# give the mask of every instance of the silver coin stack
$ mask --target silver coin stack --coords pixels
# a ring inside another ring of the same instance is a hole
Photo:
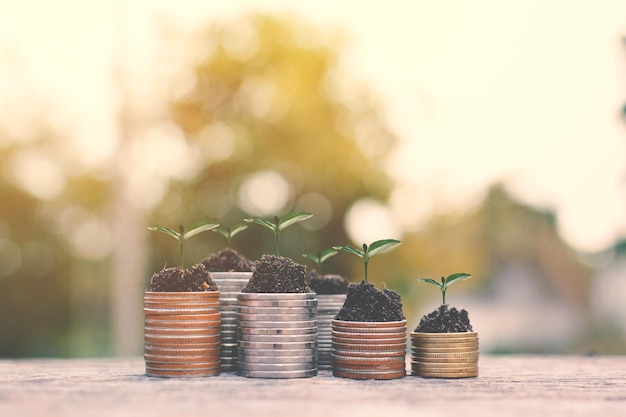
[[[236,372],[237,368],[238,344],[237,315],[237,296],[247,284],[252,275],[252,272],[210,272],[211,279],[216,283],[220,292],[221,334],[221,351],[220,355],[222,372]]]
[[[347,294],[317,294],[318,301],[317,312],[318,342],[318,369],[323,369],[328,370],[332,369],[332,321],[342,307],[346,298]]]
[[[316,321],[317,299],[315,293],[240,293],[238,297],[237,316],[239,329],[238,374],[245,377],[266,378],[295,378],[312,377],[317,375],[317,330]]]

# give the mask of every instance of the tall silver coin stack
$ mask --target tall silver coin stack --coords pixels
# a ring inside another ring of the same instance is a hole
[[[211,278],[219,288],[220,294],[221,330],[221,351],[220,355],[221,363],[221,368],[223,372],[236,372],[237,368],[238,346],[237,313],[237,296],[247,284],[252,275],[252,272],[210,272]]]
[[[239,329],[238,374],[245,377],[262,378],[295,378],[312,377],[317,375],[317,299],[315,293],[240,293],[238,297],[237,316]]]
[[[332,321],[342,307],[346,298],[347,294],[317,294],[318,301],[317,312],[318,342],[318,369],[323,369],[328,370],[332,369]]]

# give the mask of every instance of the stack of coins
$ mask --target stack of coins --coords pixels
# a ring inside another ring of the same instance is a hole
[[[407,342],[406,337],[407,328],[406,320],[390,322],[356,322],[332,320],[332,367],[334,376],[355,379],[370,379],[383,380],[401,378],[406,376],[406,367],[405,363]]]
[[[210,272],[211,279],[216,283],[220,292],[221,334],[221,368],[223,372],[235,372],[237,368],[238,330],[237,327],[237,296],[247,284],[252,275],[252,272]]]
[[[317,338],[316,315],[317,300],[315,293],[240,293],[238,297],[237,315],[239,328],[238,374],[246,377],[267,378],[294,378],[311,377],[317,375]]]
[[[317,294],[318,301],[317,312],[318,342],[318,369],[330,370],[332,367],[332,321],[342,307],[346,298],[347,294]]]
[[[447,333],[429,333],[411,332],[412,357],[411,362],[412,374],[423,377],[434,378],[457,378],[478,377],[478,369],[479,347],[477,332]]]
[[[220,375],[220,327],[219,292],[150,292],[146,291],[144,297],[145,333],[144,357],[147,375],[162,377],[198,377]]]

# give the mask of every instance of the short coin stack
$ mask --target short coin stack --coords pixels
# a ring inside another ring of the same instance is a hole
[[[219,375],[220,371],[220,326],[219,291],[203,292],[150,292],[146,291],[144,295],[145,335],[144,357],[147,375],[162,377],[197,377]]]
[[[406,320],[390,322],[356,322],[332,320],[332,367],[334,376],[355,379],[368,379],[385,380],[406,377],[406,367],[405,362],[407,342],[406,337],[407,328]]]
[[[443,333],[429,333],[411,332],[412,357],[411,364],[413,375],[431,378],[465,378],[478,376],[478,361],[479,355],[478,336],[476,332]]]
[[[237,326],[237,296],[247,284],[252,275],[252,272],[210,272],[211,279],[216,283],[220,291],[221,332],[221,368],[223,372],[235,372],[237,368],[238,331]]]
[[[240,293],[238,297],[237,315],[239,328],[238,374],[246,377],[267,378],[294,378],[311,377],[317,375],[317,334],[316,317],[317,299],[315,293]]]
[[[323,369],[330,370],[332,367],[332,321],[343,305],[347,295],[345,294],[318,294],[317,318],[318,336],[318,369]]]

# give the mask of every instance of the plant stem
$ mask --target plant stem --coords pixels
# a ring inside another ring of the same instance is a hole
[[[180,270],[184,269],[184,240],[185,242],[184,233],[184,226],[180,225],[179,224],[180,240]]]
[[[368,283],[368,260],[366,257],[364,260],[365,278],[365,282]]]
[[[442,289],[443,301],[443,305],[447,304],[446,303],[445,299],[446,297],[446,290],[444,289]]]

